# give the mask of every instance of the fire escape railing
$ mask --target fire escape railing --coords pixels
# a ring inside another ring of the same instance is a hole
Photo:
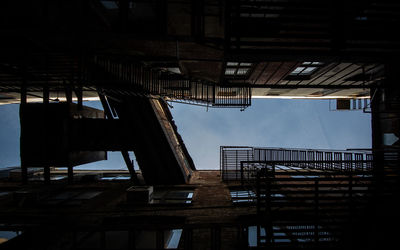
[[[374,188],[374,182],[372,154],[368,151],[350,151],[298,149],[266,148],[238,147],[221,147],[221,175],[224,181],[239,181],[243,188],[249,189],[256,194],[257,220],[257,247],[264,247],[328,247],[338,247],[349,232],[349,225],[353,225],[366,215]]]
[[[372,171],[373,167],[373,157],[372,152],[368,151],[330,150],[300,149],[271,148],[251,147],[241,147],[221,146],[220,151],[221,156],[220,169],[223,181],[240,181],[242,176],[251,176],[249,173],[263,167],[255,165],[266,164],[272,166],[278,165],[282,167],[327,171],[342,172],[355,172]]]
[[[370,175],[361,175],[350,172],[332,173],[309,171],[292,172],[280,171],[275,171],[273,175],[267,175],[260,170],[256,175],[257,214],[260,219],[258,226],[258,246],[271,246],[275,247],[286,246],[317,246],[322,247],[337,246],[346,235],[354,223],[358,223],[367,214],[373,192],[374,177]],[[267,234],[260,234],[263,230]]]
[[[217,107],[228,107],[245,108],[251,105],[251,91],[250,87],[221,87],[212,82],[196,79],[188,79],[181,75],[175,73],[167,72],[156,68],[146,67],[140,63],[127,60],[121,60],[98,56],[95,58],[91,67],[93,72],[103,71],[104,75],[99,75],[88,72],[90,79],[94,84],[104,88],[117,94],[130,95],[154,95],[164,97],[171,101],[199,105]],[[106,88],[107,85],[112,88]],[[112,85],[109,84],[112,80]]]

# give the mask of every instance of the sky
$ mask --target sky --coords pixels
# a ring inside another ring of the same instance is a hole
[[[370,114],[366,114],[361,111],[329,111],[329,100],[281,99],[252,99],[252,105],[242,112],[238,109],[214,108],[208,108],[186,104],[172,103],[171,111],[178,129],[193,159],[197,169],[219,169],[219,146],[251,146],[301,148],[330,149],[371,148],[371,129]],[[20,131],[18,113],[19,105],[14,104],[0,106],[0,168],[20,165],[19,152],[19,137]],[[97,169],[127,169],[119,152],[109,152],[107,161],[103,161],[80,166],[79,168]],[[84,105],[100,108],[100,102],[88,102]]]

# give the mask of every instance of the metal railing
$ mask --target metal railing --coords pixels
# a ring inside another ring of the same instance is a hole
[[[257,234],[258,246],[270,246],[274,247],[299,245],[303,247],[310,246],[317,246],[336,245],[352,227],[365,217],[373,190],[374,177],[370,175],[361,175],[350,172],[340,173],[329,173],[303,170],[305,171],[277,171],[272,175],[267,175],[260,170],[256,175],[257,214],[263,219],[258,226],[257,231],[266,230],[266,235]]]
[[[231,180],[240,180],[241,176],[240,175],[241,165],[239,164],[243,161],[249,161],[254,159],[254,151],[252,147],[246,147],[224,146],[220,146],[220,167],[221,175],[222,179],[226,181]]]
[[[365,150],[361,151],[339,150],[294,149],[250,147],[242,147],[222,146],[220,149],[221,158],[220,167],[222,179],[225,181],[233,180],[240,181],[243,175],[254,179],[254,172],[252,178],[250,173],[268,166],[282,166],[301,169],[312,169],[326,171],[350,172],[369,171],[373,170],[373,157],[372,152]]]
[[[91,80],[98,85],[107,85],[112,79],[113,85],[110,91],[115,91],[119,90],[119,94],[132,94],[155,95],[167,98],[168,100],[191,104],[216,107],[245,108],[251,105],[251,91],[250,87],[221,87],[216,85],[216,83],[198,79],[188,79],[179,74],[164,71],[156,68],[146,67],[140,63],[127,60],[111,59],[112,58],[98,56],[94,59],[92,67],[93,72],[103,71],[104,75],[94,74],[90,75]]]

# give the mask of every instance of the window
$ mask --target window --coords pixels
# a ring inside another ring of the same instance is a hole
[[[99,191],[88,191],[76,190],[73,190],[69,191],[64,191],[49,197],[45,202],[45,204],[54,205],[81,205],[84,201],[89,200],[97,196],[103,192]]]
[[[286,78],[286,80],[305,80],[310,79],[312,74],[316,72],[317,70],[323,66],[323,63],[321,62],[303,62],[300,66],[296,67]]]
[[[103,1],[100,1],[103,6],[107,9],[110,10],[117,10],[119,8],[117,2],[115,1],[105,0],[101,0]]]
[[[153,204],[191,204],[192,202],[193,194],[194,194],[193,190],[166,190],[168,191],[162,190],[164,191],[155,191],[153,194]]]
[[[232,198],[233,203],[251,203],[256,201],[256,193],[251,190],[230,190],[231,200]]]
[[[3,192],[0,192],[0,199],[5,198],[12,192],[5,191],[1,191]]]
[[[181,227],[177,229],[156,230],[152,229],[141,230],[123,231],[105,231],[103,237],[101,232],[77,232],[76,236],[77,240],[77,249],[101,249],[102,242],[106,245],[104,249],[115,250],[129,249],[130,243],[134,245],[132,249],[178,249],[183,230]],[[0,236],[1,238],[1,231]]]
[[[245,78],[250,72],[251,71],[252,63],[240,62],[227,62],[225,72],[225,76],[230,77],[241,78]]]
[[[101,180],[104,181],[119,181],[130,180],[130,176],[126,175],[122,175],[123,174],[119,175],[109,175],[101,177]]]
[[[0,231],[0,244],[1,244],[18,236],[22,234],[22,232],[20,231]]]

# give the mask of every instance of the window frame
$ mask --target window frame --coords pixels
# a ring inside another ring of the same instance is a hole
[[[312,79],[315,74],[322,68],[325,66],[325,63],[316,61],[305,61],[307,62],[303,62],[299,65],[293,70],[289,73],[287,75],[284,79],[290,81],[303,80],[308,80]]]
[[[247,79],[250,75],[253,69],[254,65],[253,63],[247,62],[226,62],[225,65],[224,72],[224,76],[225,78],[236,79]],[[246,70],[245,73],[238,74],[239,70],[240,71]],[[232,71],[232,74],[227,74],[228,69],[231,73]]]

